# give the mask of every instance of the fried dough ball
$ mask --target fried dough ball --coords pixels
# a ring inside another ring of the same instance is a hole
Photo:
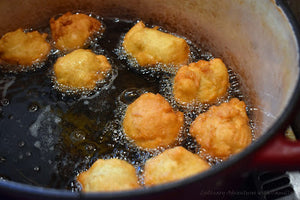
[[[87,171],[80,173],[77,177],[77,181],[81,183],[82,187],[82,191],[87,192],[112,191],[129,190],[139,188],[138,180],[135,169],[132,165],[127,162],[123,160],[117,159],[107,159],[109,160],[98,159]]]
[[[154,65],[158,63],[169,65],[182,65],[187,64],[189,57],[189,47],[185,40],[183,39],[157,30],[158,27],[152,28],[146,28],[142,21],[133,26],[125,36],[123,46],[126,52],[130,55],[135,58],[140,66]]]
[[[170,182],[182,179],[196,174],[204,171],[210,168],[210,166],[207,162],[202,159],[197,155],[190,152],[184,148],[180,146],[173,148],[165,151],[159,155],[150,159],[146,161],[144,172],[144,177],[145,185],[150,186]]]
[[[135,142],[139,146],[143,148],[147,148],[152,149],[159,147],[166,147],[174,143],[178,136],[180,130],[183,124],[184,117],[182,112],[175,112],[167,101],[160,94],[147,93],[143,94],[131,104],[128,107],[126,111],[125,117],[123,121],[123,127],[125,134]]]
[[[47,36],[46,32],[42,34],[37,31],[34,31],[26,33],[20,28],[15,31],[6,33],[0,40],[0,59],[5,62],[9,64],[14,64],[19,65],[30,66],[35,63],[44,61],[47,57],[51,49],[50,44],[46,40]]]
[[[87,15],[83,14],[73,14],[69,12],[63,15],[56,20],[53,18],[50,19],[50,26],[52,34],[53,40],[54,38],[56,48],[57,48],[63,51],[69,51],[84,47],[86,43],[90,36],[92,36],[95,32],[100,31],[104,31],[101,28],[101,22],[96,19]]]
[[[212,106],[208,111],[204,113],[199,115],[192,124],[190,128],[190,132],[192,136],[196,138],[196,140],[207,152],[213,156],[225,159],[231,155],[240,152],[250,144],[252,139],[251,130],[248,123],[249,121],[248,117],[246,113],[246,106],[244,102],[240,101],[236,98],[232,98],[228,103],[223,103],[218,106]]]
[[[68,54],[63,57],[58,58],[54,66],[54,71],[57,83],[61,84],[66,87],[75,88],[94,89],[96,85],[97,81],[103,80],[105,77],[105,73],[111,70],[111,66],[105,56],[101,55],[96,55],[89,50],[79,49]]]
[[[226,66],[224,64],[221,59],[216,58],[212,60],[208,61],[201,60],[196,63],[192,63],[187,66],[181,67],[175,76],[173,90],[174,96],[177,101],[182,104],[191,103],[197,101],[203,103],[213,103],[219,98],[225,95],[229,86],[229,77]]]

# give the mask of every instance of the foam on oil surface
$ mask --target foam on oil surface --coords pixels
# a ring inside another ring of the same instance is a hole
[[[0,82],[1,106],[1,123],[5,130],[0,130],[2,138],[0,145],[3,150],[0,154],[0,178],[12,180],[47,187],[69,189],[73,191],[80,191],[80,186],[76,181],[76,174],[88,169],[98,158],[106,159],[113,158],[123,159],[134,165],[139,176],[139,181],[143,185],[143,168],[146,160],[165,151],[161,148],[148,151],[138,147],[124,135],[122,124],[124,115],[128,105],[144,93],[148,92],[159,93],[166,98],[174,110],[178,110],[184,112],[185,122],[175,145],[181,145],[190,151],[198,154],[212,165],[218,164],[223,161],[209,156],[196,142],[189,132],[189,126],[198,115],[208,110],[211,105],[205,104],[191,104],[184,106],[178,104],[175,100],[173,94],[173,79],[177,70],[176,68],[160,65],[153,67],[141,68],[134,59],[127,56],[122,46],[122,41],[126,32],[133,26],[134,22],[117,19],[103,19],[96,16],[104,25],[105,31],[92,39],[87,47],[97,54],[104,54],[109,60],[113,67],[112,73],[92,91],[78,90],[63,90],[56,84],[52,68],[57,58],[65,54],[57,50],[52,50],[46,65],[41,65],[39,69],[24,73],[1,74]],[[227,96],[219,100],[216,104],[228,101],[231,97],[236,97],[242,100],[247,100],[240,88],[240,82],[237,74],[228,68],[230,84]],[[201,49],[185,38],[190,46],[190,62],[195,62],[200,59],[209,60],[213,58],[212,54]],[[247,111],[251,118],[252,107],[248,104]],[[251,122],[252,131],[255,129],[255,124]],[[49,32],[49,28],[44,28],[45,32]],[[2,171],[11,171],[3,175]],[[14,149],[9,151],[4,148]]]

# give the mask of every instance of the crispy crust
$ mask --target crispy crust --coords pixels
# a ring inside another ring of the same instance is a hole
[[[63,51],[70,51],[75,49],[82,48],[86,45],[86,43],[90,36],[92,36],[95,32],[100,31],[104,31],[101,28],[101,22],[96,19],[84,14],[73,14],[69,12],[63,15],[56,20],[53,18],[50,19],[50,26],[53,40],[55,41],[55,47]]]
[[[219,98],[225,95],[229,86],[229,77],[226,66],[224,64],[221,59],[215,59],[208,61],[201,60],[196,63],[192,63],[187,66],[181,67],[175,76],[173,90],[174,96],[177,101],[182,104],[191,103],[197,101],[204,103],[213,103]]]
[[[58,58],[54,66],[54,72],[58,83],[71,88],[77,88],[94,89],[96,85],[97,81],[103,80],[105,77],[105,73],[111,70],[111,66],[105,56],[101,55],[96,55],[89,50],[79,49],[68,54],[63,57]]]
[[[82,191],[86,192],[107,191],[117,191],[135,189],[139,188],[138,180],[135,169],[133,166],[125,161],[117,159],[111,159],[107,160],[99,159],[90,167],[90,169],[86,171],[81,173],[77,176],[77,180],[81,183],[82,187]]]
[[[196,138],[197,141],[210,155],[224,159],[228,158],[230,155],[235,154],[241,151],[245,148],[251,143],[252,139],[251,130],[248,123],[249,121],[248,117],[246,113],[246,106],[244,102],[240,101],[236,98],[232,98],[228,103],[223,103],[218,106],[213,106],[205,113],[199,115],[192,124],[190,128],[190,132],[192,136]]]
[[[166,150],[161,154],[148,160],[145,165],[144,174],[145,185],[150,186],[165,183],[182,179],[191,176],[209,169],[210,165],[205,161],[199,157],[199,156],[188,151],[184,148],[180,146],[174,148]]]
[[[41,34],[37,31],[30,32],[24,33],[23,29],[20,28],[15,31],[6,33],[0,40],[0,59],[4,62],[11,64],[30,66],[35,63],[45,61],[51,49],[50,44],[46,41],[47,35],[46,33]]]
[[[126,52],[130,55],[135,58],[140,66],[154,65],[158,63],[169,65],[182,65],[187,64],[189,57],[189,47],[185,40],[183,39],[157,30],[157,27],[153,28],[146,28],[142,21],[133,26],[125,36],[123,46]]]
[[[128,106],[123,123],[124,132],[129,138],[133,139],[136,144],[137,145],[143,148],[147,148],[151,149],[159,147],[166,147],[174,143],[178,136],[180,130],[183,124],[184,117],[182,112],[175,112],[170,105],[161,95],[157,94],[147,93],[143,94],[131,104]]]

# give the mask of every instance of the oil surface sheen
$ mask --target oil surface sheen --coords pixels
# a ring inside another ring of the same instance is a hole
[[[176,144],[181,145],[193,152],[205,157],[212,165],[221,162],[201,154],[201,149],[188,132],[188,127],[198,114],[208,109],[209,105],[203,105],[183,107],[176,104],[172,94],[172,80],[176,71],[166,70],[162,65],[162,70],[144,70],[136,69],[136,63],[125,56],[121,46],[121,42],[126,32],[134,25],[135,21],[130,21],[108,18],[110,19],[101,19],[105,26],[105,32],[91,42],[89,49],[98,54],[104,54],[115,69],[109,80],[95,91],[86,95],[78,95],[63,93],[57,89],[53,80],[52,68],[57,58],[61,55],[55,51],[52,52],[48,61],[35,71],[16,73],[0,73],[0,138],[0,178],[40,186],[65,189],[76,191],[81,190],[74,178],[78,173],[87,169],[98,158],[120,158],[126,160],[135,166],[138,174],[141,174],[146,160],[162,151],[162,148],[151,152],[142,150],[126,139],[122,130],[122,120],[127,106],[141,94],[147,92],[159,93],[169,101],[175,110],[182,110],[185,114],[185,125]],[[229,68],[231,86],[227,97],[221,99],[219,103],[233,97],[243,100],[245,98],[239,88],[239,81],[235,73]],[[190,62],[202,59],[208,60],[214,57],[208,52],[204,52],[189,42],[191,50]],[[139,182],[143,183],[142,175]],[[49,32],[47,27],[43,31]]]

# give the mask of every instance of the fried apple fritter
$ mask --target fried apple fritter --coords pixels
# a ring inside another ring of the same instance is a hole
[[[175,112],[169,103],[160,94],[146,93],[143,94],[131,104],[128,106],[123,122],[123,128],[126,135],[134,141],[136,145],[145,148],[153,149],[159,147],[166,147],[174,143],[178,136],[180,130],[183,124],[184,117],[182,112]]]
[[[51,49],[50,44],[46,40],[47,36],[46,32],[42,34],[37,31],[34,31],[26,33],[20,28],[15,31],[6,33],[0,40],[0,59],[6,63],[11,64],[27,66],[31,66],[33,64],[46,60],[49,53]]]
[[[123,160],[117,159],[109,159],[107,160],[99,159],[86,171],[81,173],[77,176],[77,180],[82,186],[82,191],[87,192],[99,192],[128,190],[135,189],[139,188],[138,180],[135,169],[132,165],[127,162]]]
[[[79,89],[87,89],[91,90],[95,88],[97,82],[104,79],[107,72],[111,70],[111,66],[105,56],[101,55],[97,55],[91,52],[90,50],[78,49],[62,57],[58,58],[54,66],[54,72],[56,79],[57,83],[70,88]]]
[[[153,28],[146,28],[142,21],[133,26],[125,36],[123,46],[127,54],[128,54],[135,58],[140,66],[144,66],[153,65],[160,63],[168,65],[182,65],[187,64],[189,57],[189,47],[185,40],[176,36],[159,31],[157,27]]]
[[[98,31],[103,31],[101,28],[101,22],[96,19],[87,15],[83,14],[74,14],[67,12],[56,20],[53,18],[50,19],[50,26],[53,40],[55,41],[55,47],[61,50],[69,52],[69,51],[77,49],[82,48],[86,45],[86,43],[91,36]]]
[[[193,137],[195,137],[197,142],[211,155],[220,158],[225,159],[234,154],[238,153],[244,149],[250,144],[252,139],[251,130],[249,124],[249,120],[246,111],[246,106],[244,102],[237,99],[238,98],[234,98],[229,101],[218,106],[213,106],[206,112],[200,115],[195,119],[190,128],[190,132]]]
[[[156,185],[160,184],[174,181],[182,179],[191,176],[209,169],[210,165],[206,161],[202,159],[197,155],[190,152],[184,148],[180,146],[173,148],[165,151],[159,155],[150,159],[146,161],[144,172],[144,177],[145,185],[148,186]]]
[[[174,96],[177,102],[183,104],[195,102],[208,103],[213,103],[219,98],[225,95],[229,86],[229,76],[225,65],[221,59],[216,58],[210,61],[201,60],[196,63],[192,63],[187,66],[181,67],[175,76],[173,90]]]

